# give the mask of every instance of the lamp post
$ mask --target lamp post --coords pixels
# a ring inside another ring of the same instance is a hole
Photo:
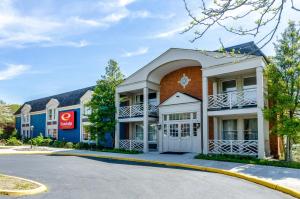
[[[34,125],[30,126],[30,139],[31,137],[30,141],[31,145],[31,150],[33,148],[32,143],[33,134],[34,126],[32,126]]]

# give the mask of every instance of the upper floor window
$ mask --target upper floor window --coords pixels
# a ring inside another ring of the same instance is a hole
[[[230,80],[228,81],[223,81],[222,84],[222,90],[224,93],[236,91],[237,89],[236,84],[236,80]]]
[[[83,107],[83,115],[86,116],[87,116],[91,115],[92,111],[90,106],[87,106],[86,103]]]
[[[55,108],[52,108],[48,109],[48,114],[47,112],[48,116],[48,121],[52,121],[57,119],[56,114],[57,113],[57,109]]]
[[[254,77],[248,77],[243,79],[243,88],[244,90],[249,89],[256,88],[256,84],[257,84],[255,75]]]
[[[29,123],[30,117],[30,115],[28,114],[22,114],[22,122],[25,123]]]

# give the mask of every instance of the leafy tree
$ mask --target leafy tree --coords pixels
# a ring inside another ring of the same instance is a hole
[[[92,111],[88,118],[91,123],[88,127],[91,134],[92,139],[97,139],[104,140],[105,133],[114,133],[115,123],[115,94],[116,88],[119,84],[123,82],[124,76],[120,70],[117,62],[113,60],[109,60],[106,69],[105,75],[101,76],[101,79],[97,81],[97,85],[96,86],[91,100],[88,105]],[[97,143],[98,145],[98,140]]]
[[[272,60],[272,61],[267,67],[265,73],[268,79],[268,93],[266,97],[270,101],[270,106],[264,110],[266,118],[272,123],[272,127],[271,131],[285,138],[285,159],[289,161],[291,160],[291,152],[292,144],[300,135],[300,95],[300,28],[293,22],[289,22],[289,26],[284,32],[281,39],[279,39],[275,45],[276,56]]]
[[[11,108],[10,110],[10,106],[6,104],[6,103],[1,100],[0,101],[0,128],[2,128],[8,124],[11,123],[15,122],[14,121],[14,117]]]
[[[261,48],[268,44],[273,38],[282,20],[283,11],[290,12],[300,12],[300,8],[295,5],[296,0],[208,0],[202,0],[198,1],[192,0],[183,0],[187,14],[191,19],[190,23],[182,33],[193,31],[195,37],[190,41],[193,42],[203,37],[210,30],[216,27],[219,27],[226,31],[236,35],[257,38],[256,44]]]

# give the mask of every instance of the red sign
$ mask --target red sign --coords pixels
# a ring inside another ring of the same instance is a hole
[[[60,112],[59,117],[59,122],[60,120],[59,127],[61,129],[74,129],[75,126],[74,121],[74,111],[69,111],[67,112]]]

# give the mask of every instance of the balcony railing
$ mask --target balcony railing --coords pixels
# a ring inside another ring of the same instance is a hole
[[[126,118],[139,117],[143,117],[144,113],[144,106],[143,104],[139,104],[137,105],[127,106],[123,106],[119,108],[119,118]],[[158,106],[150,104],[148,106],[148,115],[150,116],[157,117],[158,113]]]
[[[256,140],[209,140],[209,153],[216,154],[226,154],[237,155],[256,156],[258,153],[258,141]]]
[[[238,108],[248,107],[257,106],[256,89],[247,89],[249,90],[238,91],[225,93],[221,94],[211,95],[208,96],[208,109],[211,110],[229,109]]]
[[[143,151],[143,145],[144,147],[143,141],[135,140],[131,140],[127,139],[125,140],[120,140],[120,149],[130,150],[139,151]]]

